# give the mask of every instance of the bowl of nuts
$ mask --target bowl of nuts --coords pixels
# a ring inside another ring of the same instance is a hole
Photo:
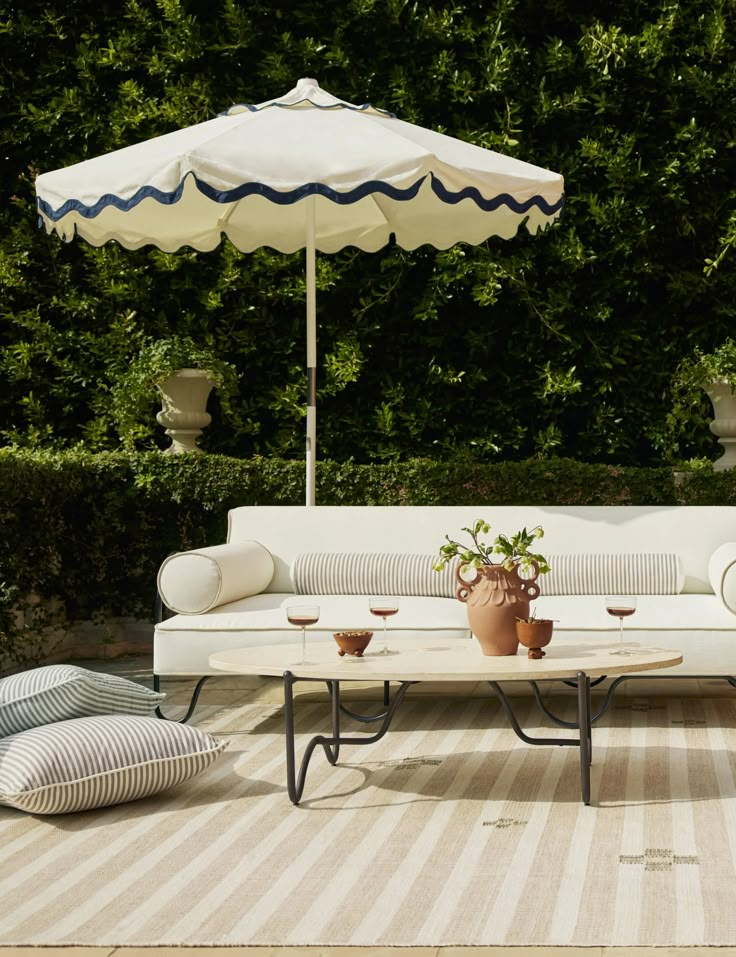
[[[369,643],[373,635],[373,631],[361,630],[350,630],[334,633],[334,637],[338,645],[338,653],[340,656],[349,655],[356,657],[362,657],[365,649]]]

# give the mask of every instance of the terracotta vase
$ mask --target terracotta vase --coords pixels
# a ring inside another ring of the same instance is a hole
[[[455,596],[467,605],[468,619],[472,633],[480,643],[483,654],[489,656],[516,655],[519,644],[516,629],[516,618],[529,618],[529,602],[540,594],[539,586],[535,583],[539,573],[538,565],[533,562],[533,574],[528,578],[521,578],[516,567],[509,572],[500,565],[484,565],[476,569],[476,578],[470,582],[460,577],[461,565],[456,570],[458,585]]]

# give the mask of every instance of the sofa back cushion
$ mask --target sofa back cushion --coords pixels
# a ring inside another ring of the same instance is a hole
[[[673,553],[641,553],[593,554],[578,553],[547,555],[551,571],[540,577],[539,583],[543,595],[652,595],[679,594],[682,590],[684,578],[679,557]]]
[[[447,565],[443,571],[437,572],[432,568],[438,558],[437,554],[370,553],[335,553],[303,552],[297,556],[292,565],[291,574],[294,591],[298,594],[323,595],[337,594],[455,597],[455,561]]]
[[[456,559],[441,572],[434,571],[433,566],[437,559],[436,555],[395,553],[303,552],[296,557],[291,570],[294,593],[309,595],[351,594],[372,595],[408,595],[454,598],[457,586],[455,577]],[[683,578],[678,556],[670,553],[641,553],[637,554],[564,554],[547,556],[552,570],[538,579],[542,593],[548,595],[571,595],[678,594],[682,589]]]
[[[544,554],[573,553],[625,554],[658,551],[679,554],[685,578],[683,593],[713,594],[708,574],[708,562],[714,550],[725,541],[736,541],[736,506],[536,506],[526,505],[506,506],[478,503],[466,506],[373,506],[243,506],[229,510],[228,542],[239,542],[254,539],[263,543],[274,557],[274,576],[265,591],[282,594],[291,590],[290,570],[296,556],[311,549],[327,552],[399,552],[415,554],[436,554],[448,534],[456,539],[480,517],[491,523],[490,537],[542,524],[545,534],[539,550]]]

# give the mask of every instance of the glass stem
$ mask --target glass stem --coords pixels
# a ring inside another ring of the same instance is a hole
[[[384,622],[384,637],[383,650],[383,654],[388,654],[387,635],[387,622],[385,616],[383,620]]]
[[[305,628],[306,627],[302,626],[302,657],[301,664],[306,664],[306,647]]]
[[[622,655],[623,651],[623,617],[619,617],[620,627],[620,632],[619,651]]]

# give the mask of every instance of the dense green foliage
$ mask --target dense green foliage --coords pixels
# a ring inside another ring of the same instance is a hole
[[[0,200],[0,436],[10,443],[114,449],[118,443],[108,406],[109,390],[146,338],[189,334],[240,370],[241,427],[223,425],[215,394],[203,447],[230,455],[302,456],[305,385],[303,258],[261,250],[243,255],[226,244],[215,253],[136,251],[61,242],[36,229],[33,180],[40,173],[211,117],[234,102],[263,100],[289,90],[300,76],[315,76],[326,89],[353,102],[370,101],[407,119],[559,171],[566,177],[567,205],[562,223],[545,235],[408,253],[392,245],[374,255],[352,250],[318,258],[318,455],[337,460],[388,461],[419,455],[440,458],[460,447],[482,461],[554,454],[595,462],[656,465],[666,453],[716,457],[715,440],[695,417],[668,434],[669,376],[696,345],[711,350],[733,330],[735,297],[736,169],[731,111],[736,95],[736,36],[733,0],[624,0],[492,0],[483,4],[394,0],[294,0],[289,5],[231,0],[0,0],[1,195]]]
[[[240,505],[303,504],[304,477],[302,463],[268,458],[245,460],[216,455],[163,456],[156,452],[138,453],[39,452],[0,450],[0,498],[3,508],[0,542],[0,659],[27,660],[39,651],[50,628],[75,620],[101,621],[118,615],[152,619],[156,573],[163,558],[171,552],[225,541],[227,509]],[[323,461],[317,465],[317,500],[324,505],[477,505],[491,521],[493,505],[614,505],[736,504],[736,474],[701,469],[676,488],[670,469],[612,467],[560,459],[481,464],[461,460],[442,462],[424,459],[372,465]]]

